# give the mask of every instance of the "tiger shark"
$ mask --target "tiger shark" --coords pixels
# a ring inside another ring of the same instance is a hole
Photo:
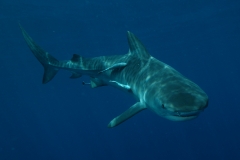
[[[133,95],[137,100],[137,102],[124,112],[109,122],[108,127],[115,127],[141,111],[147,109],[151,110],[160,116],[173,121],[183,121],[196,118],[208,105],[208,96],[199,86],[185,77],[180,73],[170,66],[158,60],[149,54],[144,46],[133,33],[127,31],[127,36],[129,47],[129,52],[124,55],[103,56],[91,58],[86,58],[74,53],[72,59],[63,61],[59,61],[35,43],[25,30],[20,26],[22,33],[27,44],[31,51],[44,68],[44,73],[42,83],[45,84],[52,80],[59,70],[62,69],[70,71],[72,74],[70,78],[78,78],[85,74],[91,78],[90,83],[82,83],[85,84],[89,84],[93,89],[102,86],[112,86],[125,91]]]

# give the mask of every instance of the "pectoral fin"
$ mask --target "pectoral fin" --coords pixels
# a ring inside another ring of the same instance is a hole
[[[112,65],[112,66],[105,69],[97,73],[99,74],[104,72],[110,70],[118,68],[120,68],[124,67],[128,64],[126,63],[119,63]]]
[[[145,104],[141,103],[142,102],[138,102],[136,103],[123,113],[117,117],[114,118],[108,125],[109,129],[110,128],[114,127],[120,124],[133,116],[139,112],[145,109],[146,109],[146,108]]]

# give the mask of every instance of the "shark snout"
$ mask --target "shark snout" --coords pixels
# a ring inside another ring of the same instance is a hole
[[[182,93],[177,93],[179,94],[173,94],[173,95],[169,97],[168,101],[165,101],[164,108],[168,114],[167,113],[166,118],[171,120],[178,121],[183,121],[193,119],[197,117],[208,105],[208,97],[203,94]]]
[[[184,113],[189,114],[195,114],[195,112],[204,110],[207,107],[208,103],[208,97],[203,94],[184,93],[176,93],[178,94],[173,94],[173,95],[169,97],[168,102],[168,109],[173,111],[176,112],[182,112],[184,116],[186,114]]]

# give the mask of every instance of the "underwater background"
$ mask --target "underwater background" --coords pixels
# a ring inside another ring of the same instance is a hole
[[[235,160],[240,159],[240,102],[240,0],[234,0],[120,0],[71,0],[67,1],[47,0],[0,0],[0,131],[0,160],[123,160],[169,160],[173,159],[182,160],[222,159]],[[66,71],[60,71],[52,81],[44,85],[42,83],[43,68],[32,54],[25,42],[19,28],[18,23],[22,25],[37,44],[60,60],[70,59],[74,53],[87,57],[104,56],[120,54],[125,54],[129,51],[126,35],[127,30],[133,32],[143,43],[151,55],[168,64],[199,85],[209,95],[209,107],[196,119],[184,122],[173,122],[160,117],[148,110],[141,112],[117,127],[110,129],[106,127],[109,122],[136,102],[134,98],[112,87],[102,87],[94,89],[82,85],[82,81],[89,81],[88,76],[73,80],[68,78],[71,74]]]

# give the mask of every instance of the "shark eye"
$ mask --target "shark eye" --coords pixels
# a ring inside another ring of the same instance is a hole
[[[166,109],[165,108],[164,103],[163,105],[162,103],[162,108]]]

